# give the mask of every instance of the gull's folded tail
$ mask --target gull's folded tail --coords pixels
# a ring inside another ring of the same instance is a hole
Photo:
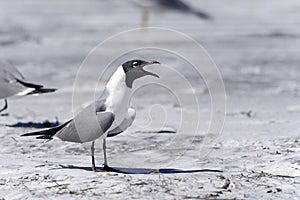
[[[69,123],[72,121],[70,120],[65,123],[56,127],[40,131],[28,133],[21,135],[22,136],[39,136],[35,139],[52,139],[54,135],[62,129]]]

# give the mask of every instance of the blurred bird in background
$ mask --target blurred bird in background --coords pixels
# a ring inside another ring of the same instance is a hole
[[[147,27],[148,25],[149,17],[149,13],[152,12],[157,12],[172,11],[178,11],[180,12],[194,15],[200,18],[205,20],[209,20],[213,18],[210,15],[205,12],[195,8],[193,6],[186,3],[180,0],[131,0],[136,6],[140,8],[142,12],[141,27]]]
[[[0,113],[8,108],[7,99],[8,98],[14,97],[18,97],[35,94],[45,93],[52,92],[56,91],[56,89],[44,88],[44,86],[25,81],[24,77],[21,73],[15,66],[8,62],[0,62],[0,99],[4,99],[4,103],[5,103],[4,107],[0,109]]]

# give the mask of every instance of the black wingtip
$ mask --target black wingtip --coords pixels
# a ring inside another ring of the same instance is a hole
[[[47,93],[54,92],[58,89],[52,88],[40,88],[37,90],[41,93]]]
[[[28,95],[40,94],[45,93],[49,93],[54,92],[58,89],[46,88],[35,88],[35,90],[27,94]]]
[[[25,133],[27,134],[22,134],[21,137],[28,136],[34,136],[38,134],[32,133]]]
[[[33,94],[46,93],[54,92],[58,89],[54,88],[44,88],[44,86],[42,85],[35,84],[26,82],[22,80],[18,79],[16,79],[16,81],[26,87],[36,89],[26,95],[29,95]]]
[[[208,14],[201,11],[198,11],[194,12],[195,15],[200,18],[206,20],[212,20],[213,19],[211,15]]]
[[[51,138],[59,131],[69,123],[73,120],[70,120],[66,122],[65,123],[60,125],[56,127],[43,130],[35,132],[27,133],[20,135],[23,136],[38,136],[37,139],[49,139]]]

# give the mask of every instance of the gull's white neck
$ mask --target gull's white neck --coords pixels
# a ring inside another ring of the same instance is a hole
[[[125,80],[126,76],[122,66],[120,66],[114,73],[111,77],[106,86],[105,90],[105,94],[104,94],[106,99],[105,103],[107,108],[107,111],[111,111],[112,112],[116,115],[124,115],[125,112],[127,116],[130,100],[132,90],[126,86],[126,84]]]

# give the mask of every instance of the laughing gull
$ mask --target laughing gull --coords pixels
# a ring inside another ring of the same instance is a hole
[[[104,166],[104,170],[116,171],[116,170],[108,166],[106,151],[106,138],[115,136],[123,132],[131,125],[135,118],[136,113],[134,109],[130,107],[130,99],[133,92],[133,82],[137,79],[147,75],[150,75],[159,78],[158,75],[145,70],[143,67],[161,63],[154,61],[147,62],[142,60],[130,60],[119,66],[109,80],[102,94],[95,102],[84,109],[72,119],[57,127],[41,131],[21,135],[24,136],[38,136],[37,139],[50,139],[56,137],[64,141],[79,143],[91,142],[92,171],[97,171],[96,168],[94,156],[94,148],[95,140],[101,137],[103,140]]]
[[[131,0],[135,5],[142,9],[142,27],[147,27],[149,15],[149,12],[154,11],[160,11],[173,10],[178,11],[183,13],[192,14],[202,19],[206,20],[211,19],[211,16],[203,11],[201,11],[184,2],[185,1],[177,0]]]
[[[44,88],[44,86],[35,84],[25,81],[25,79],[18,69],[13,65],[8,62],[0,62],[0,99],[4,99],[5,105],[0,111],[1,112],[7,109],[8,107],[7,102],[7,98],[17,97],[35,94],[45,93],[57,91],[54,89]]]

